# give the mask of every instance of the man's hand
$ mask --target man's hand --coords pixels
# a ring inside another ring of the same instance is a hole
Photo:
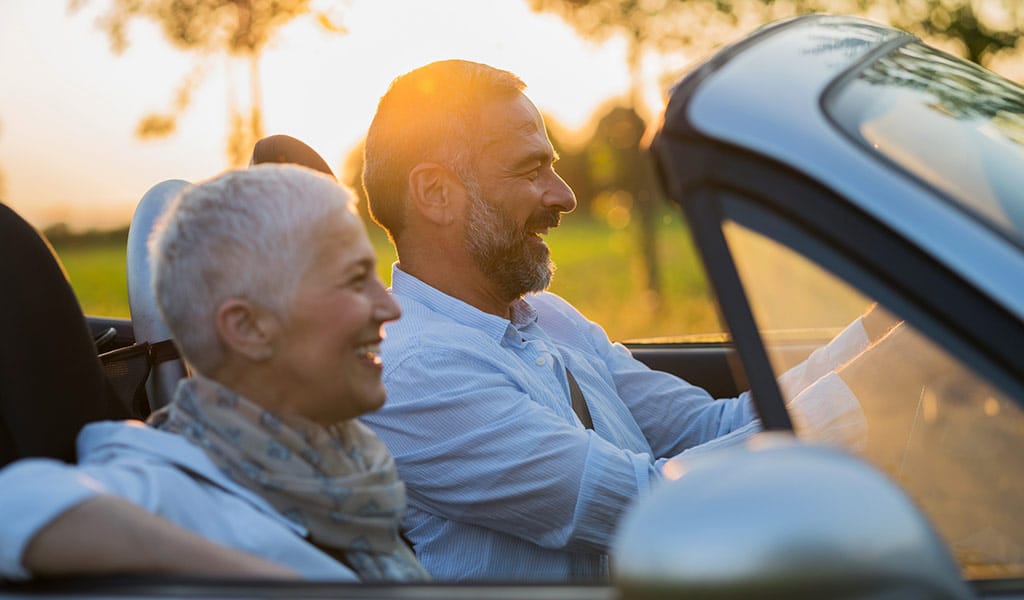
[[[872,304],[861,318],[861,321],[871,343],[873,343],[881,339],[903,321],[897,318],[891,313],[883,309],[877,302]]]
[[[299,576],[292,570],[267,560],[210,541],[116,496],[98,495],[65,512],[45,527],[30,541],[22,558],[23,565],[35,576],[98,575],[105,574],[176,574],[181,575],[264,578],[295,578]]]

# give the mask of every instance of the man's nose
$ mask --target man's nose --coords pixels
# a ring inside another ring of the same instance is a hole
[[[576,208],[577,204],[575,196],[572,190],[566,182],[556,173],[552,173],[552,180],[548,190],[544,194],[542,199],[545,206],[557,208],[560,212],[567,213],[571,212]]]

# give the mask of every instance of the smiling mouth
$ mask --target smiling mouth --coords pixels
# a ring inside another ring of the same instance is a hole
[[[542,225],[538,227],[532,228],[527,230],[527,237],[534,238],[538,240],[542,240],[542,237],[548,235],[553,228],[558,227],[558,223],[551,225]]]
[[[530,220],[527,224],[526,230],[534,236],[539,238],[543,235],[547,235],[551,229],[558,227],[560,223],[560,213],[557,211],[542,213],[542,214]]]
[[[375,366],[382,366],[382,361],[380,357],[380,342],[374,342],[358,346],[355,350],[356,355],[361,359]]]

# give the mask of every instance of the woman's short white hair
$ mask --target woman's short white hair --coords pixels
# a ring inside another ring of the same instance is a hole
[[[220,304],[231,298],[245,299],[268,309],[285,319],[299,282],[312,262],[322,228],[338,211],[353,210],[353,195],[332,179],[307,168],[291,165],[269,164],[231,171],[186,189],[170,205],[149,238],[149,251],[158,306],[185,360],[201,373],[209,374],[221,365],[225,351],[217,334],[214,318]]]

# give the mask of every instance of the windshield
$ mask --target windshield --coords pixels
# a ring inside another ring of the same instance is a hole
[[[900,47],[876,61],[831,93],[826,103],[826,111],[848,134],[950,196],[961,206],[1018,242],[1024,242],[1024,89],[972,64],[937,51],[917,42]]]
[[[863,456],[900,484],[930,519],[949,546],[969,579],[1024,577],[1024,520],[1019,516],[1024,497],[1024,411],[1020,405],[908,323],[896,319],[872,298],[854,290],[846,282],[796,251],[737,222],[727,221],[723,231],[795,427],[802,439],[840,445]],[[833,375],[800,382],[801,374],[816,364],[840,364]]]

